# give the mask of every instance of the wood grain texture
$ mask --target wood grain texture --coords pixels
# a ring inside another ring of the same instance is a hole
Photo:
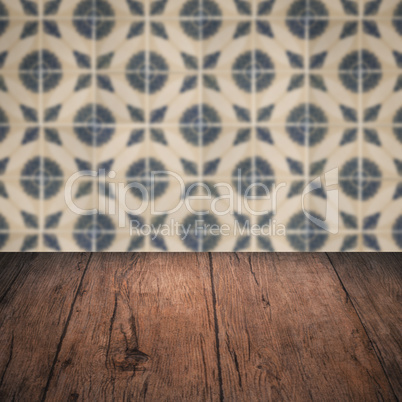
[[[0,400],[62,400],[233,401],[265,401],[272,400],[311,401],[377,400],[390,401],[401,399],[401,255],[381,254],[277,254],[265,253],[243,254],[228,253],[150,254],[55,254],[0,254]]]
[[[224,400],[243,401],[289,400],[293,401],[394,400],[394,394],[361,323],[326,256],[319,254],[226,254],[216,253],[211,256],[213,275],[213,291],[215,295],[219,336],[219,346]]]
[[[0,400],[28,400],[33,401],[40,400],[53,364],[56,352],[65,327],[67,323],[69,314],[90,254],[46,254],[26,255],[10,254],[2,261],[0,278],[6,281],[6,285],[1,288],[2,299],[0,305]]]
[[[330,253],[329,257],[361,320],[392,385],[396,395],[402,398],[402,259],[400,254],[385,253],[377,254],[372,253],[368,254],[362,253],[356,255],[341,253]]]
[[[199,401],[219,399],[219,381],[208,255],[202,254],[107,254],[94,254],[87,273],[46,394],[49,400],[100,400]]]
[[[24,266],[29,264],[35,257],[35,255],[31,253],[27,253],[23,255],[16,253],[0,253],[0,304],[16,280],[21,271]]]

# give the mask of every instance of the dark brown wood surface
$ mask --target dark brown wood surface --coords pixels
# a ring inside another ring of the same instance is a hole
[[[265,253],[245,254],[225,253],[155,254],[61,254],[0,254],[0,400],[47,400],[51,401],[98,400],[200,401],[209,400],[245,401],[288,400],[292,401],[401,400],[402,325],[401,320],[402,258],[395,254],[281,254]]]
[[[112,254],[96,254],[92,260],[85,278],[74,312],[45,395],[58,400],[72,399],[113,400],[206,400],[217,399],[219,392],[217,362],[215,348],[215,333],[212,312],[212,302],[207,254],[134,254],[130,255]]]
[[[89,254],[61,254],[39,254],[27,255],[9,254],[7,259],[1,261],[0,274],[0,282],[7,281],[6,287],[1,289],[0,310],[0,401],[15,400],[40,400],[66,327],[73,308],[75,299],[90,256]]]
[[[393,395],[387,380],[361,324],[340,283],[326,256],[321,254],[290,254],[284,255],[267,253],[247,255],[231,255],[232,261],[228,265],[227,254],[214,254],[212,258],[216,299],[219,306],[218,319],[220,334],[224,394],[229,399],[252,400],[327,400],[336,395],[338,400],[391,400]]]
[[[329,257],[336,270],[359,317],[370,339],[378,357],[397,395],[402,396],[402,281],[402,259],[401,255],[389,253],[377,254],[363,254],[355,255],[344,253],[330,253]]]

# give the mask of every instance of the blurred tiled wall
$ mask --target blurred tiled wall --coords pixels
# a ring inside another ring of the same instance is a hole
[[[402,1],[393,0],[101,0],[0,0],[0,250],[5,251],[77,251],[82,250],[105,251],[385,251],[402,249]]]

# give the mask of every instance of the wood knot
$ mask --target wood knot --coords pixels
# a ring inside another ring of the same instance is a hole
[[[62,369],[63,368],[64,369],[70,365],[72,364],[72,359],[70,358],[66,360],[61,364]]]
[[[137,349],[132,349],[134,350],[128,350],[126,353],[125,361],[132,362],[138,364],[144,363],[148,361],[149,360],[149,356],[141,351]]]
[[[137,349],[130,349],[132,350],[127,350],[123,356],[114,359],[115,365],[124,371],[145,371],[145,367],[142,366],[149,360],[149,356],[141,351]]]

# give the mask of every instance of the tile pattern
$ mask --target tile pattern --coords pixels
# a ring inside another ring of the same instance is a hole
[[[0,249],[4,251],[53,250],[135,251],[371,251],[402,250],[402,0],[0,0]],[[261,185],[270,186],[284,184],[275,197],[265,198]],[[303,196],[307,185],[320,177],[323,185]],[[336,182],[327,179],[326,173],[339,169]],[[229,228],[223,232],[198,229],[203,226]],[[90,171],[103,172],[104,180],[90,175]],[[86,171],[88,175],[70,180],[78,171]],[[326,229],[338,220],[336,234]],[[328,227],[320,226],[314,218],[327,222]],[[118,190],[121,185],[128,186],[125,194]],[[160,171],[154,182],[150,172]],[[250,230],[254,225],[264,230]]]

